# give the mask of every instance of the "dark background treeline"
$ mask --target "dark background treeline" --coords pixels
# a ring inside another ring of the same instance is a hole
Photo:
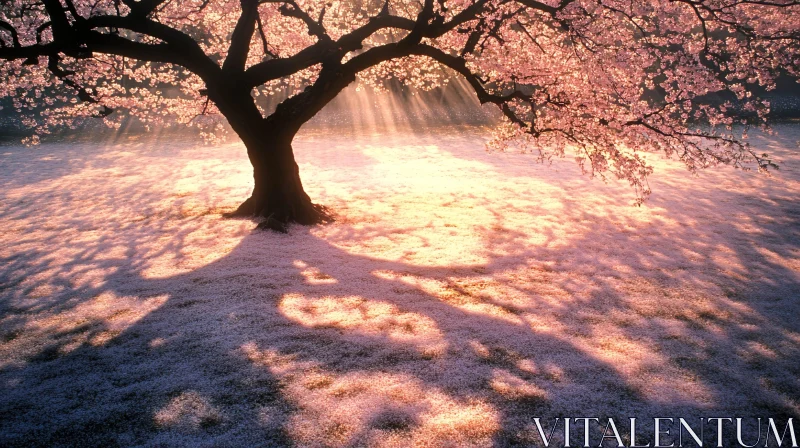
[[[368,120],[383,126],[388,122],[411,126],[466,125],[490,124],[498,118],[496,111],[490,106],[481,107],[465,84],[455,81],[446,86],[429,91],[414,91],[396,86],[385,93],[372,92],[368,89],[348,89],[337,98],[311,122],[308,126],[320,125],[331,127],[338,125],[348,127]],[[785,76],[779,80],[777,89],[772,91],[756,90],[758,96],[769,101],[771,106],[769,118],[776,121],[800,120],[800,83]],[[31,134],[31,130],[24,127],[20,121],[21,114],[14,109],[11,98],[1,98],[0,103],[0,140],[14,141]],[[49,139],[70,138],[87,133],[99,136],[103,134],[117,134],[121,131],[109,129],[98,120],[92,119],[82,124],[75,130],[67,129],[55,130]],[[754,118],[755,113],[743,111],[732,92],[709,94],[702,101],[711,104],[719,104],[729,101],[734,105],[732,112],[742,118]],[[132,134],[152,132],[134,119],[125,119],[121,128],[123,133]],[[199,129],[176,126],[166,131],[185,136],[199,134]],[[21,113],[37,114],[36,110]],[[272,109],[274,103],[267,106]]]

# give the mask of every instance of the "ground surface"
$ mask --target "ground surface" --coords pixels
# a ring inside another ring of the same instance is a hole
[[[800,125],[782,125],[775,136],[755,138],[757,146],[776,155],[782,169],[770,178],[721,167],[692,179],[678,164],[654,159],[653,195],[643,207],[633,207],[634,193],[624,184],[587,179],[569,159],[542,166],[523,154],[486,154],[481,129],[458,129],[350,135],[322,130],[305,134],[295,145],[308,194],[337,213],[336,224],[311,228],[292,226],[289,235],[254,230],[256,222],[219,218],[247,196],[252,177],[241,145],[210,147],[148,138],[47,145],[35,148],[0,146],[0,445],[300,446],[446,446],[530,444],[538,440],[533,417],[628,417],[797,416],[800,411],[800,163]]]

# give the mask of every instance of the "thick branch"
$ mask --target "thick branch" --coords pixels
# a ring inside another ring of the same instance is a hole
[[[0,19],[0,28],[5,30],[9,32],[12,38],[12,43],[14,47],[20,47],[20,43],[16,29],[9,23]]]
[[[322,24],[325,8],[323,7],[319,20],[316,21],[303,10],[300,7],[294,0],[283,0],[283,3],[279,9],[282,15],[289,17],[294,17],[303,21],[307,26],[309,35],[315,36],[320,40],[331,40],[327,33]]]
[[[52,27],[53,35],[55,40],[73,40],[74,36],[73,31],[65,12],[59,0],[43,0],[43,3],[52,23]]]
[[[351,51],[362,49],[362,42],[380,29],[393,28],[411,30],[414,26],[414,21],[402,17],[385,15],[372,18],[364,25],[344,36],[334,43],[327,41],[320,41],[289,57],[272,59],[258,63],[247,69],[245,75],[245,84],[251,87],[261,85],[269,81],[287,76],[322,62],[327,59],[333,54],[343,55]]]
[[[244,74],[243,84],[251,88],[261,85],[269,81],[287,76],[319,63],[323,60],[325,55],[330,49],[330,43],[318,42],[315,44],[305,48],[291,57],[270,59],[256,64],[248,68]]]
[[[126,29],[133,32],[153,37],[164,42],[166,44],[145,44],[132,41],[114,34],[108,34],[92,31],[86,34],[91,38],[86,38],[87,50],[97,52],[114,54],[131,53],[136,55],[126,54],[122,55],[145,61],[158,62],[167,62],[187,68],[208,82],[219,75],[219,67],[203,51],[197,42],[187,34],[163,24],[145,18],[110,16],[98,16],[87,19],[82,26],[89,29],[104,28]],[[154,55],[149,55],[147,51],[153,51]]]
[[[241,4],[242,10],[241,14],[233,31],[227,57],[223,64],[223,71],[227,72],[243,70],[248,56],[251,40],[255,29],[258,16],[258,2],[255,0],[243,0]]]

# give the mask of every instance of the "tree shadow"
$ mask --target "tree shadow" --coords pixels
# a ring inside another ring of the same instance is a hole
[[[341,223],[321,228],[292,227],[288,236],[252,230],[253,222],[239,221],[245,236],[201,266],[189,264],[200,233],[219,246],[202,214],[182,220],[178,229],[162,223],[160,214],[140,225],[112,225],[91,242],[65,241],[63,232],[32,234],[0,257],[0,307],[4,362],[0,370],[0,440],[7,446],[50,446],[179,445],[341,446],[431,444],[522,446],[539,442],[532,418],[591,417],[625,419],[629,417],[792,416],[798,413],[800,335],[797,260],[800,203],[784,195],[771,195],[768,204],[753,202],[753,196],[727,191],[702,199],[678,190],[655,200],[654,208],[668,211],[644,223],[577,207],[560,212],[570,226],[542,225],[533,244],[529,228],[520,228],[507,216],[538,212],[527,203],[494,204],[467,191],[458,197],[482,208],[488,219],[473,228],[485,250],[480,262],[436,264],[434,253],[449,250],[441,240],[449,229]],[[380,257],[354,244],[374,240],[389,246],[405,245],[414,236],[414,249],[427,251],[429,258],[409,256]],[[705,209],[713,213],[721,199],[732,202],[737,215],[708,227],[694,224]],[[5,222],[25,221],[52,197],[4,209]],[[125,191],[114,200],[145,203],[153,199],[148,191]],[[47,251],[59,245],[75,246],[68,260]],[[81,214],[67,217],[65,228],[89,221]]]
[[[456,403],[485,400],[494,405],[507,401],[503,397],[487,397],[485,390],[495,380],[516,410],[538,415],[549,406],[547,396],[560,387],[572,394],[598,393],[593,376],[631,393],[608,367],[575,350],[564,350],[563,342],[533,333],[512,314],[496,306],[497,316],[468,311],[403,280],[407,278],[446,283],[451,276],[480,276],[491,272],[494,265],[431,268],[352,255],[302,228],[293,228],[292,245],[258,231],[247,237],[228,255],[198,270],[165,279],[143,279],[135,258],[106,277],[102,287],[72,290],[73,295],[87,299],[110,293],[115,297],[137,296],[140,302],[156,301],[150,312],[117,334],[108,335],[115,316],[86,322],[53,335],[54,342],[41,348],[22,365],[3,368],[3,432],[7,443],[54,445],[63,442],[78,444],[198,442],[198,438],[225,434],[224,443],[243,442],[235,436],[275,444],[289,443],[284,430],[296,405],[282,397],[281,387],[294,388],[289,378],[296,375],[322,378],[307,388],[329,394],[322,402],[341,396],[350,401],[376,401],[363,417],[363,427],[354,427],[349,419],[327,421],[322,433],[340,442],[361,443],[370,430],[401,432],[411,430],[430,409],[382,395],[382,390],[327,378],[363,375],[409,383],[423,395],[407,397],[425,402],[424,394],[435,392]],[[4,273],[3,278],[13,277],[12,272],[36,272],[18,259]],[[477,432],[480,437],[492,436],[506,418],[494,416],[498,421]],[[162,420],[176,423],[185,438],[179,439],[157,423]],[[449,284],[457,304],[469,299],[484,308],[481,298],[466,298]],[[50,312],[64,314],[66,306],[81,307],[82,303],[56,303]],[[24,329],[24,312],[42,309],[15,310],[19,318],[9,326]],[[321,307],[333,307],[333,313],[344,314],[342,320],[330,319]],[[580,372],[563,371],[564,361],[581,365]],[[333,261],[339,270],[335,277],[323,273]],[[532,354],[536,353],[536,365],[517,365]],[[280,419],[264,423],[258,419],[265,413]],[[289,366],[275,375],[273,363]],[[15,338],[13,329],[3,337],[8,340]],[[502,379],[493,379],[496,371],[504,371]],[[305,414],[292,428],[304,425]],[[309,274],[307,267],[322,266]],[[329,393],[331,384],[340,388]]]

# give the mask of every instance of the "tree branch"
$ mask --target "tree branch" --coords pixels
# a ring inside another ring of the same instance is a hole
[[[231,42],[229,47],[227,56],[222,67],[223,71],[227,72],[244,70],[244,68],[249,51],[251,40],[255,29],[258,16],[258,4],[257,0],[241,0],[242,11],[231,36]]]
[[[68,77],[73,74],[73,72],[64,70],[59,66],[60,58],[57,53],[49,56],[48,69],[66,85],[76,91],[78,97],[81,101],[99,105],[102,109],[97,113],[98,117],[104,117],[112,114],[114,110],[102,104],[84,88]]]
[[[16,29],[9,23],[0,19],[0,28],[4,29],[9,32],[12,38],[12,43],[14,47],[20,47],[20,43]],[[5,45],[1,40],[0,43]]]

